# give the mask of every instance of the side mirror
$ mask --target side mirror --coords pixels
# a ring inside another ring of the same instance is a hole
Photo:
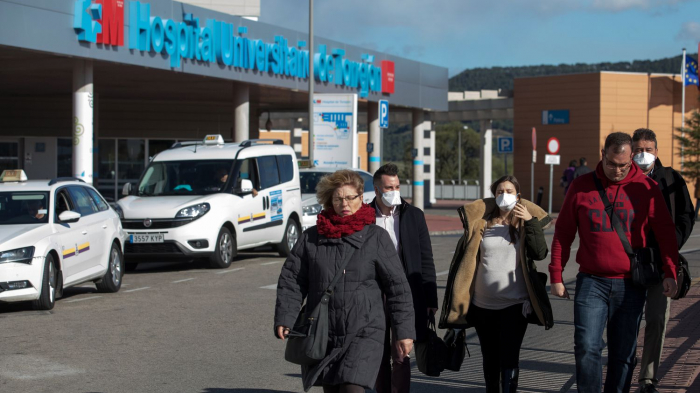
[[[132,184],[130,183],[125,183],[122,190],[122,194],[123,196],[127,196],[131,194],[132,188]]]
[[[249,194],[253,192],[253,182],[248,179],[241,179],[241,187],[236,190],[236,194],[240,194],[244,195]]]
[[[81,214],[77,212],[68,210],[63,212],[58,217],[62,224],[63,223],[72,223],[76,222],[81,218]]]

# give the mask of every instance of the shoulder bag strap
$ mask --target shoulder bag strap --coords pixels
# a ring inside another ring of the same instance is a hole
[[[634,257],[634,252],[625,234],[621,224],[617,215],[614,214],[614,208],[607,197],[605,190],[602,185],[601,181],[596,173],[593,177],[601,199],[605,207],[605,210],[610,220],[612,225],[617,233],[624,248],[629,257]]]
[[[325,292],[330,297],[333,293],[335,286],[341,277],[347,265],[352,257],[355,253],[357,249],[352,246],[351,244],[346,245],[352,249],[350,252],[348,252],[346,257],[339,267],[331,283]]]

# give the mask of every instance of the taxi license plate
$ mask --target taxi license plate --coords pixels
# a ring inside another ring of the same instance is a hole
[[[130,243],[164,243],[164,234],[131,234],[130,237]]]

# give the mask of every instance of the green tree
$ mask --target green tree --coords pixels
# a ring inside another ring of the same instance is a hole
[[[685,178],[694,180],[700,178],[700,113],[696,109],[686,121],[684,129],[678,128],[676,129],[683,132],[683,136],[679,135],[674,136],[680,143],[683,150],[683,169],[681,173]]]

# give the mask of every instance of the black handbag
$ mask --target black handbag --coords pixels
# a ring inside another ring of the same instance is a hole
[[[444,342],[437,334],[435,327],[435,315],[431,313],[428,320],[428,327],[427,338],[415,344],[416,361],[419,371],[428,376],[438,377],[445,368],[443,363],[447,353],[447,347]]]
[[[661,267],[661,260],[659,250],[650,247],[640,248],[633,250],[625,234],[618,216],[614,214],[613,208],[607,196],[600,180],[596,174],[594,181],[599,192],[600,197],[605,207],[605,210],[630,260],[630,264],[632,279],[635,285],[645,288],[652,287],[661,283],[663,279],[663,273]]]
[[[677,283],[678,289],[676,293],[671,299],[677,300],[685,297],[690,288],[692,282],[692,278],[689,271],[689,267],[687,261],[683,255],[679,254],[679,263],[677,267]]]
[[[445,369],[457,372],[461,370],[460,369],[465,357],[465,352],[468,353],[468,349],[466,345],[466,329],[448,329],[443,339],[447,349],[443,360]]]
[[[300,365],[314,365],[324,358],[327,350],[329,322],[328,317],[328,306],[336,284],[344,273],[345,268],[357,249],[353,249],[339,267],[330,285],[324,292],[319,303],[308,313],[306,312],[308,304],[303,306],[292,329],[287,336],[288,340],[285,350],[285,360],[292,363]]]

